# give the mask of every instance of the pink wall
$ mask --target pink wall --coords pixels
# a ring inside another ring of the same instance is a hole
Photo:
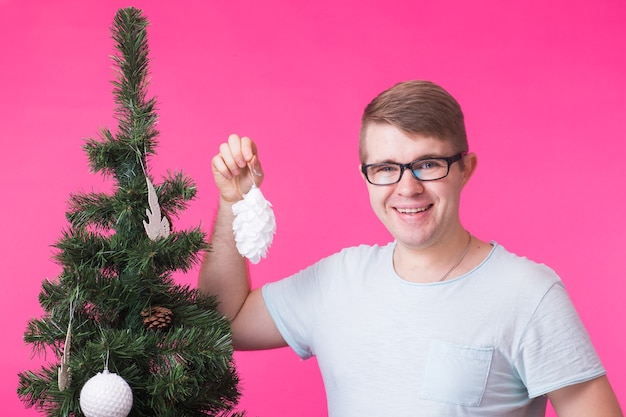
[[[255,285],[281,278],[346,245],[389,241],[389,237],[370,210],[364,185],[358,174],[356,147],[360,111],[372,96],[399,80],[422,78],[438,81],[459,99],[466,113],[471,149],[480,155],[479,169],[464,195],[464,225],[483,239],[495,239],[509,249],[550,265],[561,274],[604,362],[622,405],[626,405],[626,314],[624,310],[626,238],[623,162],[626,151],[626,3],[620,0],[504,2],[489,0],[471,6],[460,0],[436,1],[234,1],[230,0],[159,2],[135,1],[151,21],[152,93],[159,97],[161,145],[151,167],[154,174],[181,169],[198,181],[199,197],[174,226],[181,228],[202,223],[208,230],[217,202],[208,164],[219,143],[233,131],[257,139],[267,175],[263,190],[274,205],[279,229],[268,259],[251,268]],[[21,338],[28,318],[42,314],[37,299],[42,278],[55,276],[59,268],[50,260],[51,248],[65,224],[66,199],[71,191],[107,190],[100,177],[88,172],[81,141],[112,121],[110,24],[116,10],[130,1],[0,0],[0,114],[2,214],[0,218],[3,289],[0,304],[3,348],[0,357],[0,400],[4,416],[37,416],[23,407],[16,397],[17,372],[37,367]],[[323,386],[314,361],[301,362],[289,349],[236,354],[245,392],[241,405],[255,416],[325,416]],[[178,278],[195,285],[195,272]]]

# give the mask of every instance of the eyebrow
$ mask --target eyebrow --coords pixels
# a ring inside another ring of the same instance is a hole
[[[428,154],[420,157],[407,162],[405,163],[409,163],[422,160],[433,159],[439,159],[446,158],[446,156],[432,154]],[[404,164],[404,163],[389,159],[388,159],[377,162],[373,162],[366,165],[377,164],[389,163],[398,164]]]

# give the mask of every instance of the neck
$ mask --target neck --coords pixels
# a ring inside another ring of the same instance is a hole
[[[442,281],[459,276],[468,271],[466,259],[472,250],[472,238],[468,231],[461,229],[454,237],[438,244],[422,248],[411,248],[397,244],[394,254],[394,267],[399,276],[408,281],[423,283]]]

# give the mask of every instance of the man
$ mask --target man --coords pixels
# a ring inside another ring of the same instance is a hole
[[[289,346],[303,359],[316,354],[327,392],[329,413],[331,417],[400,416],[544,416],[548,398],[560,417],[623,416],[601,364],[559,278],[552,270],[506,251],[502,246],[475,238],[461,226],[459,214],[460,193],[476,168],[477,156],[469,151],[462,112],[456,100],[440,87],[424,80],[399,83],[374,99],[364,111],[360,139],[361,174],[367,186],[373,210],[395,239],[386,246],[362,246],[345,249],[286,279],[253,290],[249,288],[246,263],[236,250],[232,229],[232,206],[251,187],[251,174],[258,185],[263,178],[256,146],[249,138],[231,135],[212,162],[215,181],[220,191],[220,202],[212,237],[213,251],[207,254],[200,273],[199,289],[219,296],[222,311],[231,321],[235,349],[263,349]]]

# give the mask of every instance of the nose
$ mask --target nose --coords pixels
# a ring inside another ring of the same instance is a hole
[[[418,180],[414,177],[412,173],[409,169],[406,169],[402,172],[400,180],[396,185],[396,193],[403,195],[410,195],[422,193],[424,190],[424,186],[422,181]]]

